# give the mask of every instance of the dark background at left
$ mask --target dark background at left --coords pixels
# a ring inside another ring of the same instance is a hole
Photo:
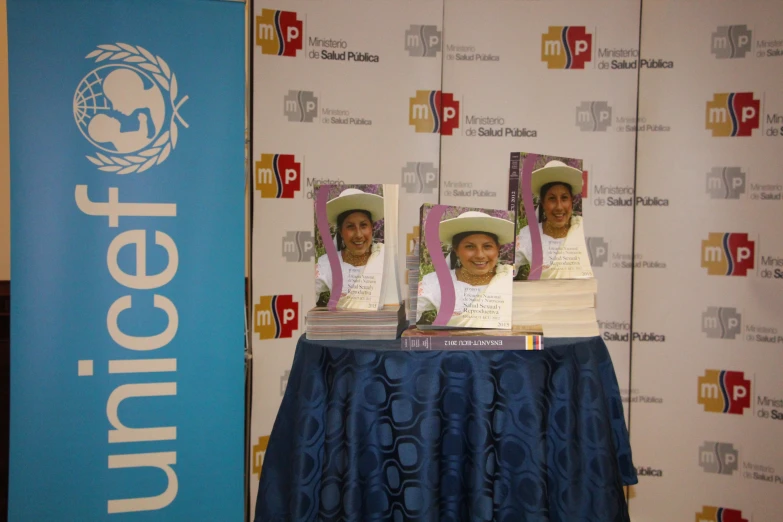
[[[9,434],[10,380],[10,281],[0,281],[0,520],[7,521],[8,505],[7,501],[8,491]]]

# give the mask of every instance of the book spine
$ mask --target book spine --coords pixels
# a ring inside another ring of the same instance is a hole
[[[477,337],[447,336],[414,336],[401,338],[401,350],[418,351],[449,350],[455,351],[464,350],[505,350],[530,351],[543,349],[543,337],[539,335],[529,335],[527,336],[500,336],[496,337],[488,336]]]
[[[512,152],[511,154],[509,175],[508,206],[508,210],[514,212],[515,224],[518,210],[519,187],[520,169],[520,152]]]
[[[513,212],[512,217],[514,225],[514,230],[515,246],[512,252],[512,265],[514,268],[513,277],[517,276],[516,254],[516,239],[519,233],[518,225],[519,221],[518,219],[520,190],[520,172],[521,154],[518,152],[512,152],[510,158],[508,197],[508,210]]]

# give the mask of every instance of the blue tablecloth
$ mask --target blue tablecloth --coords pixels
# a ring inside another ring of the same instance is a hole
[[[288,384],[270,439],[263,464],[255,517],[255,522],[302,521],[470,521],[533,522],[629,521],[622,485],[637,482],[617,382],[607,349],[601,338],[559,340],[545,339],[543,351],[449,351],[415,352],[399,351],[399,341],[309,341],[302,336],[298,344]]]

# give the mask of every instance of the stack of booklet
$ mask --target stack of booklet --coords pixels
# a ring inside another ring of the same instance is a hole
[[[503,345],[499,349],[538,349],[541,345],[539,337],[586,337],[599,335],[595,309],[597,288],[586,247],[582,209],[584,183],[583,160],[531,153],[511,153],[508,206],[505,210],[426,204],[420,209],[419,238],[406,258],[408,307],[401,299],[397,260],[399,186],[395,185],[316,185],[314,192],[316,257],[315,278],[316,307],[307,313],[307,337],[313,339],[393,339],[411,323],[416,327],[405,331],[402,337],[419,340],[402,343],[409,348],[437,345],[444,349]]]
[[[398,338],[407,325],[404,305],[389,305],[378,311],[344,310],[330,311],[324,307],[310,310],[307,316],[307,338],[313,340],[388,340]]]
[[[344,185],[315,185],[314,190],[316,264],[315,269],[315,287],[316,307],[307,312],[307,339],[395,339],[406,324],[404,303],[401,302],[397,264],[397,235],[399,186],[386,184]]]
[[[590,337],[599,335],[595,309],[597,286],[597,279],[591,278],[576,280],[514,281],[513,286],[513,301],[512,322],[513,328],[540,328],[549,337]]]
[[[582,160],[578,159],[529,153],[511,153],[508,209],[514,211],[516,218],[512,325],[517,326],[540,325],[547,337],[586,337],[599,335],[595,310],[597,282],[594,278],[585,242],[582,203],[584,180]]]
[[[404,332],[403,338],[430,338],[429,345],[468,346],[465,336],[476,337],[476,346],[491,345],[487,336],[504,337],[545,335],[551,337],[587,337],[599,335],[595,309],[597,288],[586,247],[582,209],[584,178],[581,159],[526,153],[512,153],[509,174],[509,202],[506,210],[497,210],[424,204],[421,209],[419,252],[419,283],[415,306],[416,329]],[[461,344],[447,342],[448,336],[461,338]],[[423,346],[422,341],[409,341],[405,346]],[[516,339],[514,349],[524,349]]]

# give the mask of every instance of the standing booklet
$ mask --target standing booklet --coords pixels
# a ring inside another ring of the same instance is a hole
[[[513,211],[426,204],[421,207],[419,252],[420,276],[416,306],[416,324],[419,329],[453,328],[511,329],[514,230]]]
[[[511,154],[509,182],[509,210],[516,213],[516,244],[514,256],[515,279],[520,280],[593,278],[593,274],[585,241],[582,208],[583,177],[582,160],[564,157],[522,152]]]
[[[334,310],[379,310],[386,306],[400,305],[400,293],[396,262],[398,185],[367,184],[363,185],[317,185],[314,192],[316,255],[315,286],[316,306]]]

